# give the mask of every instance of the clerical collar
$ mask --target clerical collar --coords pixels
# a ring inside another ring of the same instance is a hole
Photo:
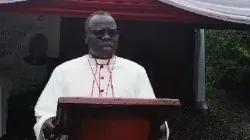
[[[107,59],[98,59],[94,58],[89,54],[86,55],[87,59],[89,59],[89,62],[93,65],[106,65],[113,64],[115,60],[115,55],[111,57],[113,58]]]

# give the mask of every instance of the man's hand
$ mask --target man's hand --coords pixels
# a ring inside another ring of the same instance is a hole
[[[42,129],[43,134],[46,139],[51,139],[54,135],[55,137],[55,117],[52,117],[50,118],[44,122]]]
[[[160,139],[158,140],[167,140],[167,137],[166,134],[167,133],[166,129],[167,131],[166,126],[164,122],[160,127]]]

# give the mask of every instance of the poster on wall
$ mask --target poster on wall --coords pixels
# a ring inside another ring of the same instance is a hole
[[[11,79],[15,79],[13,85],[14,88],[17,88],[22,91],[29,90],[32,88],[38,88],[40,83],[44,82],[44,79],[47,78],[47,65],[50,59],[59,57],[60,31],[60,17],[51,16],[33,15],[18,15],[2,13],[0,15],[0,77],[9,75]]]
[[[6,101],[10,95],[23,94],[43,88],[46,83],[48,76],[48,66],[51,60],[55,59],[59,57],[60,33],[60,27],[61,17],[57,16],[30,15],[24,15],[5,13],[0,13],[0,82],[2,91],[6,91],[5,93],[1,92],[1,103],[5,103],[4,107],[6,110]],[[6,79],[10,83],[7,88],[4,84]]]

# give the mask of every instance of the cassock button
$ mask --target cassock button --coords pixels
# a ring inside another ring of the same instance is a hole
[[[102,92],[104,92],[103,88],[101,91]]]
[[[103,65],[101,65],[100,68],[103,68]]]
[[[104,77],[101,77],[101,79],[104,79]]]

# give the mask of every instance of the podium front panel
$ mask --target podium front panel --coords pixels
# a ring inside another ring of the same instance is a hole
[[[161,114],[161,110],[167,107],[179,106],[178,101],[173,101],[173,102],[156,99],[155,100],[121,99],[95,99],[91,98],[90,100],[86,99],[62,98],[64,99],[59,100],[57,119],[57,122],[62,134],[67,134],[70,140],[119,140],[156,140],[156,131],[160,131],[160,124],[164,122],[164,115]]]
[[[80,140],[101,140],[99,139],[106,140],[147,140],[149,129],[149,124],[148,120],[138,119],[125,119],[127,118],[121,119],[111,119],[106,118],[104,119],[87,119],[83,121],[82,127],[79,133],[75,134],[74,135],[73,137],[77,135],[77,139]]]

